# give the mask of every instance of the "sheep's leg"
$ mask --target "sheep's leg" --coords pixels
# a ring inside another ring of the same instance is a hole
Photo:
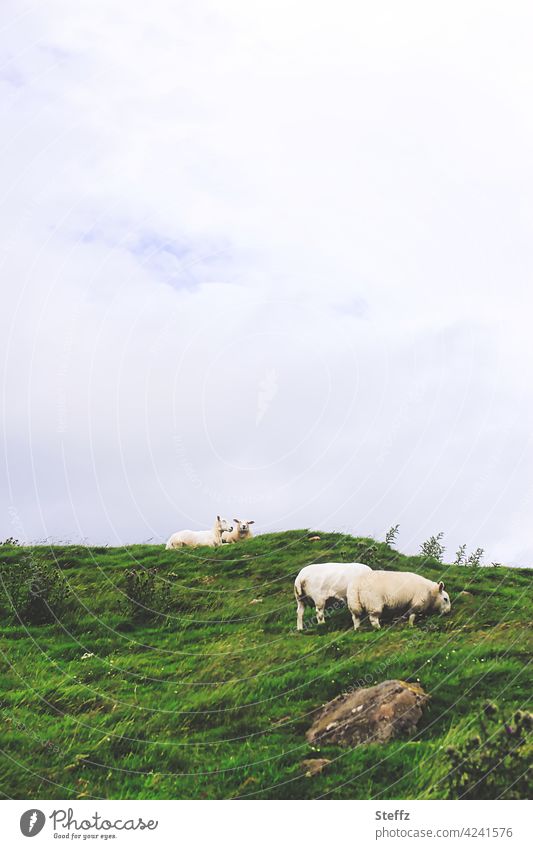
[[[302,632],[304,625],[303,621],[304,619],[304,614],[305,606],[303,601],[297,598],[297,630]]]
[[[370,613],[369,618],[371,626],[375,629],[380,629],[380,621],[379,616],[381,615],[381,611],[378,612]]]
[[[363,611],[360,602],[359,597],[357,592],[354,592],[352,588],[349,588],[347,594],[346,602],[351,614],[353,623],[354,630],[358,630],[361,623],[361,615]]]
[[[409,620],[409,626],[413,627],[415,624],[416,615],[417,616],[424,611],[422,606],[418,606],[416,607],[412,607],[410,611]]]
[[[409,626],[412,627],[415,625],[415,620],[418,615],[423,612],[424,608],[424,603],[419,601],[414,601],[411,605],[409,611]]]
[[[321,605],[317,604],[316,607],[317,622],[320,626],[320,624],[325,624],[325,616],[324,614],[325,608],[324,604]]]

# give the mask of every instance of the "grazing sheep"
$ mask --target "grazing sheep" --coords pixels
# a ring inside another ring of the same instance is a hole
[[[169,539],[166,545],[166,549],[180,548],[186,546],[190,547],[205,546],[216,547],[222,544],[222,533],[226,531],[232,532],[233,528],[227,521],[219,516],[217,516],[213,529],[201,531],[184,530],[174,533]]]
[[[229,531],[225,531],[222,535],[222,541],[225,543],[235,543],[254,537],[249,526],[255,523],[255,520],[249,520],[245,521],[235,518],[233,520],[234,524],[233,529]]]
[[[346,603],[348,587],[359,574],[365,574],[372,571],[369,566],[359,563],[325,563],[321,564],[312,564],[302,568],[295,580],[294,591],[297,603],[297,630],[303,630],[303,619],[306,599],[315,605],[318,625],[325,622],[324,613],[327,598],[335,598]]]
[[[413,626],[417,615],[437,611],[443,614],[448,614],[452,608],[449,596],[444,590],[444,582],[434,582],[414,573],[405,572],[372,571],[367,574],[357,576],[350,584],[347,595],[347,603],[351,613],[355,630],[359,629],[361,616],[364,612],[368,613],[371,625],[376,629],[380,629],[380,618],[385,607],[394,610],[404,609],[409,612],[409,624]]]

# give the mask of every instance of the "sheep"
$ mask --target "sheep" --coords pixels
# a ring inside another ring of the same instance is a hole
[[[384,608],[394,609],[403,609],[409,611],[409,625],[414,626],[416,615],[437,611],[443,614],[449,614],[451,610],[450,596],[444,590],[444,582],[434,582],[414,573],[408,572],[392,572],[375,570],[361,576],[356,576],[348,588],[347,603],[352,615],[354,630],[359,629],[361,616],[364,612],[368,613],[370,622],[374,629],[380,629],[380,618]]]
[[[213,529],[201,531],[184,530],[174,533],[169,539],[166,545],[166,549],[180,548],[186,546],[191,547],[204,546],[214,547],[222,545],[222,534],[225,532],[231,532],[234,528],[227,521],[219,516],[217,516]]]
[[[234,525],[232,531],[227,531],[222,534],[222,541],[225,543],[232,544],[252,538],[253,536],[252,532],[249,526],[255,523],[255,520],[249,520],[245,521],[235,518],[233,519]]]
[[[305,603],[306,599],[311,601],[315,606],[318,624],[323,624],[325,620],[324,613],[327,598],[335,598],[346,603],[348,586],[360,574],[372,571],[369,566],[359,563],[323,563],[321,564],[311,564],[302,568],[295,580],[294,589],[297,605],[297,630],[302,631]]]

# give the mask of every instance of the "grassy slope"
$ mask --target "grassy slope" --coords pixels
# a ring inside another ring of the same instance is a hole
[[[160,545],[110,549],[59,547],[44,552],[59,562],[75,594],[60,624],[35,627],[6,626],[1,633],[0,789],[6,796],[41,798],[246,798],[443,798],[447,765],[442,746],[461,740],[472,729],[485,698],[496,699],[506,714],[526,703],[532,687],[527,667],[531,647],[528,623],[533,570],[452,567],[401,556],[382,544],[366,556],[368,541],[322,533],[320,542],[309,542],[304,531],[262,536],[250,542],[213,551],[166,552]],[[450,618],[429,618],[413,631],[403,623],[390,624],[375,634],[366,626],[355,636],[346,610],[334,614],[320,632],[313,623],[303,634],[296,634],[292,581],[300,566],[316,560],[370,560],[375,567],[418,571],[432,578],[444,577],[455,607]],[[308,779],[302,775],[299,761],[314,754],[303,738],[311,710],[351,686],[398,677],[419,680],[432,697],[416,739],[361,747],[352,751],[324,747],[319,755],[335,760],[324,773]],[[165,621],[134,625],[122,608],[123,573],[133,562],[157,568],[166,582],[173,614]],[[0,562],[22,557],[24,549],[3,547]]]

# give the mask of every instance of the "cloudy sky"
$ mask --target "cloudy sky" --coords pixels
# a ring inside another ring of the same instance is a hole
[[[268,0],[204,2],[94,0],[31,2],[3,2],[0,84],[2,117],[1,202],[2,307],[0,317],[3,434],[0,537],[116,543],[163,539],[181,527],[208,527],[216,514],[255,519],[258,532],[308,526],[382,537],[390,525],[400,523],[399,548],[413,552],[428,535],[443,530],[449,555],[462,543],[486,548],[488,561],[533,564],[531,334],[533,130],[533,13],[524,2],[375,2]]]

